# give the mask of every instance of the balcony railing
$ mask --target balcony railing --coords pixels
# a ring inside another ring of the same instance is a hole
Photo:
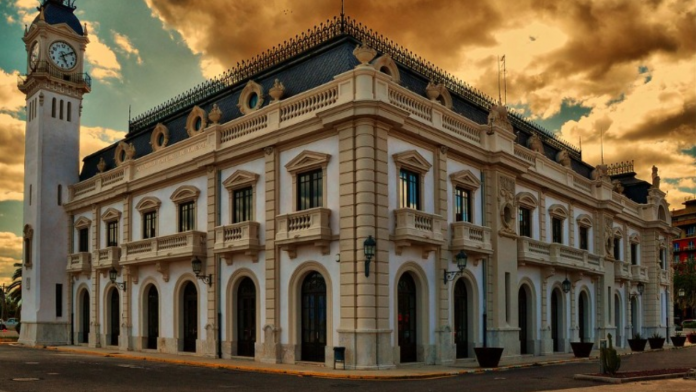
[[[615,277],[616,281],[626,280],[630,280],[632,276],[631,271],[631,267],[630,263],[621,261],[614,261]]]
[[[586,250],[579,249],[556,243],[547,243],[524,237],[518,239],[518,263],[526,263],[544,265],[564,268],[582,271],[592,273],[603,273],[604,269],[602,256],[591,254]]]
[[[215,237],[214,252],[217,254],[230,254],[242,252],[252,257],[253,262],[258,261],[258,252],[261,248],[259,238],[259,231],[260,225],[258,222],[248,221],[229,225],[216,227],[215,232]],[[226,263],[231,264],[231,257],[225,257]]]
[[[296,247],[301,244],[311,243],[320,248],[323,254],[328,254],[332,235],[330,225],[330,220],[331,210],[326,208],[314,208],[277,216],[276,221],[277,230],[276,235],[276,243],[282,249],[287,251],[291,258],[296,257]]]
[[[68,73],[55,66],[50,61],[38,61],[36,68],[32,70],[31,74],[38,77],[43,76],[48,76],[72,83],[87,90],[91,90],[91,77],[86,73]],[[20,90],[22,90],[26,85],[28,75],[18,75],[18,79],[17,83]]]
[[[395,227],[393,239],[396,245],[396,254],[399,256],[404,248],[416,245],[421,247],[422,257],[427,258],[429,253],[445,242],[444,234],[443,233],[446,222],[441,216],[435,215],[412,209],[404,208],[394,210],[395,222]]]
[[[632,265],[631,268],[632,280],[647,283],[648,281],[648,266]]]
[[[137,241],[123,244],[122,249],[121,263],[126,264],[143,263],[167,260],[167,261],[178,258],[190,258],[194,256],[203,257],[206,255],[206,233],[195,231],[189,231],[180,233]]]
[[[96,251],[94,256],[95,262],[95,268],[99,269],[108,268],[118,268],[121,255],[121,248],[117,246],[113,246],[101,249]]]
[[[67,271],[71,273],[79,273],[83,272],[88,273],[91,271],[91,254],[88,252],[80,252],[78,253],[70,254],[68,257]]]
[[[451,224],[452,232],[452,240],[451,247],[454,249],[463,249],[468,252],[483,253],[488,254],[492,253],[491,236],[491,230],[487,227],[478,226],[468,222],[454,222]]]

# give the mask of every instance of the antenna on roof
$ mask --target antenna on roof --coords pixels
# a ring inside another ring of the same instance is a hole
[[[129,103],[129,114],[128,121],[130,125],[131,119],[131,106]]]
[[[600,128],[601,136],[601,164],[604,165],[604,158],[603,141],[603,128]]]
[[[505,55],[503,55],[501,59],[501,60],[503,64],[503,76],[504,94],[504,103],[506,106],[506,90],[507,92],[506,85],[506,64]]]
[[[499,97],[498,104],[502,103],[501,102],[501,94],[500,77],[500,62],[501,60],[499,58],[498,65],[498,87]]]

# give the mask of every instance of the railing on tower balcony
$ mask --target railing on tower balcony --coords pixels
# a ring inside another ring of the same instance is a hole
[[[71,273],[90,272],[91,270],[91,254],[88,252],[80,252],[78,253],[70,254],[68,257],[67,271]]]
[[[603,258],[601,256],[592,254],[585,250],[580,249],[556,243],[547,243],[529,238],[525,237],[521,237],[517,239],[518,249],[518,263],[544,265],[599,274],[604,272]]]
[[[491,229],[487,227],[478,226],[468,222],[451,222],[452,234],[452,238],[451,245],[452,249],[463,249],[468,252],[473,252],[489,254],[492,253],[491,236]]]
[[[260,248],[259,233],[260,223],[252,221],[244,222],[221,226],[215,228],[215,237],[214,252],[217,254],[230,254],[242,252],[252,257],[253,262],[258,260],[257,255]],[[231,260],[229,256],[224,258],[229,264]]]
[[[36,67],[29,73],[35,76],[49,76],[68,82],[75,84],[79,86],[84,86],[87,90],[91,89],[91,77],[86,73],[72,73],[66,72],[55,66],[50,62],[45,60],[38,62]],[[18,86],[20,90],[25,86],[27,79],[29,75],[18,75]]]
[[[632,280],[634,281],[638,281],[646,283],[648,282],[648,266],[632,265],[631,268]]]
[[[167,261],[177,258],[190,258],[194,256],[204,257],[206,253],[206,233],[195,231],[189,231],[180,233],[131,242],[122,244],[122,249],[121,264],[129,264],[150,262],[157,261]]]
[[[94,255],[95,263],[95,268],[99,269],[108,268],[118,268],[121,255],[121,248],[117,246],[111,246],[102,249],[96,250]]]
[[[330,222],[331,210],[327,208],[313,208],[276,216],[276,243],[282,249],[287,251],[291,258],[296,257],[296,247],[300,244],[312,243],[321,249],[323,254],[328,254],[329,246],[332,236]]]

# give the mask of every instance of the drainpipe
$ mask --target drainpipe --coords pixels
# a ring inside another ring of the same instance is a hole
[[[483,258],[481,261],[482,265],[482,284],[483,288],[482,292],[483,306],[483,347],[487,347],[487,280],[487,258]],[[485,196],[481,197],[482,222],[485,222],[486,213],[484,200]],[[485,193],[485,175],[482,170],[480,177],[482,193],[486,194]]]
[[[218,326],[217,331],[216,358],[222,358],[222,316],[221,312],[222,306],[222,293],[221,286],[222,280],[221,276],[222,270],[222,260],[220,256],[216,256],[217,270],[217,279],[215,293],[216,291],[217,311],[217,324]],[[221,221],[221,213],[220,208],[221,202],[221,171],[217,169],[216,176],[216,195],[215,208],[216,212],[215,219],[215,226],[219,225]]]

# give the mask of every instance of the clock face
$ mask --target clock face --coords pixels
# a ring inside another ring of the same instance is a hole
[[[71,46],[64,42],[60,41],[56,41],[50,45],[49,50],[49,55],[54,64],[56,64],[59,68],[67,70],[67,69],[71,69],[76,65],[77,61],[77,56],[74,50]]]
[[[30,51],[29,66],[31,71],[35,70],[38,63],[39,57],[39,45],[38,41],[37,41],[33,43],[33,44]]]

